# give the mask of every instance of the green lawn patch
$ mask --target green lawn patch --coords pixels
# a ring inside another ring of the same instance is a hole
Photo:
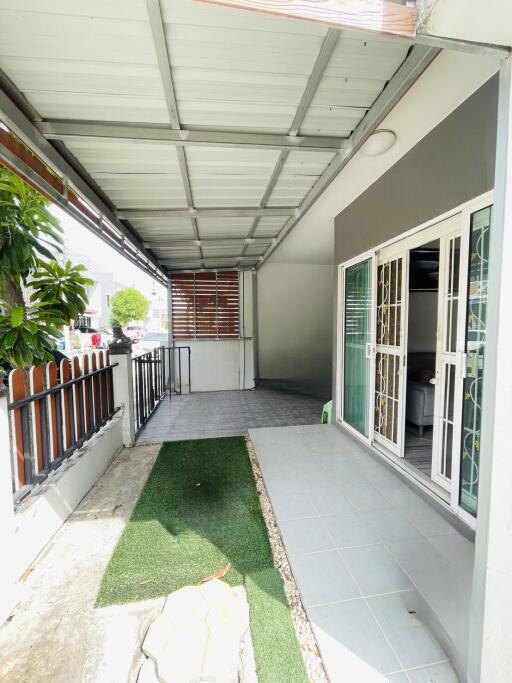
[[[196,584],[230,562],[231,568],[224,579],[232,585],[246,584],[250,608],[251,628],[261,683],[301,683],[307,679],[280,577],[274,568],[267,533],[258,498],[250,462],[243,437],[223,438],[175,442],[164,444],[104,574],[97,599],[98,606],[142,600],[167,594],[185,585]]]

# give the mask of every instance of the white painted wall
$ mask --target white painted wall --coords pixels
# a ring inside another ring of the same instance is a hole
[[[332,370],[332,334],[333,316],[332,293],[335,272],[331,265],[267,263],[258,271],[257,288],[258,347],[258,379],[269,380],[286,389],[328,398],[331,394]]]
[[[123,447],[122,413],[118,414],[53,473],[18,509],[14,512],[11,484],[12,479],[9,452],[9,442],[7,408],[7,398],[0,397],[0,438],[2,457],[0,496],[0,541],[7,552],[2,564],[0,591],[0,626],[15,607],[20,595],[19,579],[60,528]]]
[[[39,490],[36,495],[32,495],[17,511],[14,519],[16,576],[20,576],[43,549],[99,478],[105,471],[123,446],[122,431],[122,416],[118,413],[103,429],[94,436],[56,471]]]
[[[242,272],[240,276],[240,339],[218,340],[182,340],[176,341],[176,346],[182,347],[188,345],[191,349],[191,386],[193,392],[246,389],[254,389],[254,283],[255,275],[251,272]],[[188,364],[186,351],[182,351],[182,374],[181,379],[183,392],[189,392]],[[175,352],[175,370],[176,384],[178,387],[178,353]]]
[[[180,341],[177,346],[191,346],[191,387],[193,392],[199,392],[227,390],[250,389],[254,388],[253,352],[253,339],[245,340],[234,339],[230,340],[200,340]],[[182,350],[182,393],[187,393],[189,389],[187,358],[186,352]],[[178,370],[177,365],[178,353],[175,354],[176,364],[175,371],[177,387],[178,385]],[[244,346],[245,348],[245,369],[244,366]]]

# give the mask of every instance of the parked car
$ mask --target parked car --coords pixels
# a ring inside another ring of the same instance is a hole
[[[168,332],[164,330],[165,331],[158,331],[148,332],[143,335],[142,339],[135,344],[133,348],[137,355],[148,352],[159,346],[168,346]]]
[[[124,330],[125,334],[135,343],[139,342],[142,338],[144,333],[142,325],[136,324],[129,324]]]

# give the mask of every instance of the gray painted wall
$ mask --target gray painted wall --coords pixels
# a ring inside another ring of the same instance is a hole
[[[498,82],[495,76],[452,113],[339,215],[335,218],[335,263],[339,264],[365,251],[437,216],[493,188],[496,132]]]
[[[332,297],[334,278],[334,267],[327,265],[267,263],[257,272],[258,378],[290,390],[327,398],[331,397],[332,359],[332,334],[333,318]]]

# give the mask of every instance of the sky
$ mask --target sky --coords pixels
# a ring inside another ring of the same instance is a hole
[[[72,248],[75,255],[82,255],[85,261],[92,261],[98,271],[107,272],[111,271],[116,282],[127,287],[134,287],[150,299],[154,290],[165,295],[165,288],[134,264],[129,261],[88,229],[82,225],[75,219],[56,206],[52,206],[51,211],[59,220],[63,228],[66,245]]]

